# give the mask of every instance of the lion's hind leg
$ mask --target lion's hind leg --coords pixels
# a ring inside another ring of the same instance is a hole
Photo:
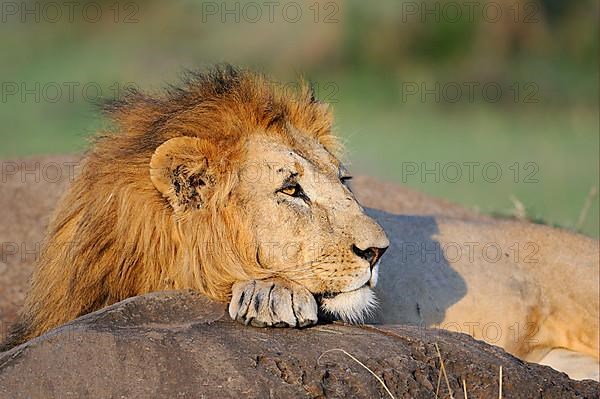
[[[549,366],[559,371],[565,372],[573,379],[579,380],[586,379],[592,379],[596,381],[600,381],[600,364],[598,360],[588,355],[562,348],[553,349],[539,361],[540,364]]]

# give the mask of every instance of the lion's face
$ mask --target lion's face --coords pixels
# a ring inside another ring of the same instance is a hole
[[[262,279],[275,276],[300,284],[316,296],[323,311],[349,321],[360,321],[376,302],[372,289],[377,282],[378,261],[390,243],[382,228],[364,213],[347,185],[349,176],[339,161],[320,142],[309,136],[292,131],[285,141],[281,136],[252,134],[234,150],[226,145],[217,145],[206,140],[187,137],[173,138],[159,147],[152,158],[150,175],[155,186],[170,202],[181,233],[185,266],[182,272],[196,280],[204,292],[217,298],[222,297],[222,287],[237,281]]]
[[[306,139],[302,142],[296,141],[293,146],[265,136],[254,136],[248,140],[246,148],[246,160],[239,172],[239,184],[236,190],[243,213],[248,219],[247,225],[258,246],[257,260],[260,265],[278,275],[301,284],[319,298],[322,309],[352,321],[359,319],[375,303],[371,289],[377,284],[378,261],[389,244],[387,237],[380,226],[365,214],[348,187],[349,175],[337,159],[315,140]]]

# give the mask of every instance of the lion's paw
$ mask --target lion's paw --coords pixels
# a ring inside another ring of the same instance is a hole
[[[232,299],[229,305],[229,313],[232,319],[247,325],[249,324],[256,327],[304,327],[317,323],[317,304],[313,295],[305,288],[299,285],[275,280],[254,280],[235,283],[232,288]]]

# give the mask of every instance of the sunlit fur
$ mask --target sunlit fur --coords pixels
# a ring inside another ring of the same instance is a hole
[[[323,298],[320,305],[323,312],[349,323],[358,324],[362,323],[370,316],[377,306],[377,299],[373,291],[367,287],[363,287],[356,290],[339,294],[331,298]]]
[[[238,178],[231,168],[244,157],[241,145],[243,138],[257,131],[293,148],[296,140],[291,134],[302,134],[318,142],[331,154],[339,154],[341,147],[331,131],[332,115],[327,106],[315,100],[309,87],[303,84],[295,95],[275,85],[259,75],[224,66],[205,73],[189,73],[181,88],[173,88],[156,97],[132,91],[124,99],[106,105],[107,114],[112,121],[112,128],[98,135],[82,163],[77,177],[53,214],[37,269],[32,278],[31,287],[18,320],[1,349],[7,349],[82,315],[132,296],[159,290],[192,288],[222,302],[228,301],[233,282],[270,277],[271,273],[258,265],[255,240],[237,209],[225,206],[231,199]],[[221,183],[204,201],[203,206],[207,211],[190,219],[188,210],[182,209],[177,214],[149,179],[149,164],[157,148],[170,139],[183,136],[203,139],[210,144],[204,149],[212,159],[211,172]],[[360,302],[367,308],[374,302],[372,293],[365,289],[327,302],[326,309],[340,313],[349,320],[358,320]]]

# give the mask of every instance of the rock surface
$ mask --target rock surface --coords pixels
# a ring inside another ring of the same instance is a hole
[[[343,349],[360,361],[381,379],[396,398],[434,398],[441,368],[436,343],[441,353],[448,380],[441,378],[438,397],[449,397],[448,383],[456,398],[463,397],[463,379],[470,397],[499,397],[499,366],[503,367],[502,391],[505,398],[596,398],[599,384],[591,381],[576,382],[550,368],[520,361],[498,348],[487,345],[466,335],[416,327],[323,325],[307,329],[259,329],[240,325],[228,320],[223,306],[190,292],[163,292],[132,298],[80,318],[10,351],[0,354],[0,398],[181,398],[383,398],[390,397],[381,383],[363,367],[338,349]]]

